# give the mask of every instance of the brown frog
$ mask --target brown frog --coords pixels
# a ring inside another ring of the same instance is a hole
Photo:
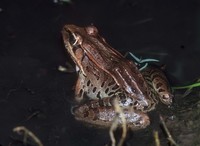
[[[170,105],[172,101],[172,95],[166,78],[160,69],[151,67],[142,72],[141,73],[135,63],[127,59],[122,55],[106,43],[105,39],[99,35],[97,28],[93,26],[84,27],[80,27],[73,25],[65,25],[62,31],[65,46],[67,50],[77,67],[78,78],[75,89],[75,98],[79,105],[73,108],[73,113],[76,119],[82,121],[92,124],[107,127],[111,125],[116,113],[113,106],[113,101],[116,100],[123,110],[127,125],[129,127],[134,130],[135,129],[145,128],[150,122],[146,112],[152,110],[157,102],[157,96],[165,104]],[[119,119],[119,125],[121,122]]]

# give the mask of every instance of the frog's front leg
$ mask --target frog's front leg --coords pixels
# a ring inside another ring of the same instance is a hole
[[[99,100],[92,100],[87,103],[81,105],[73,108],[73,113],[76,119],[87,123],[96,125],[102,127],[110,127],[116,115],[113,105],[108,105],[102,106],[101,103],[105,101]],[[143,112],[138,110],[135,110],[131,107],[130,107],[123,108],[123,114],[126,120],[126,122],[127,126],[133,130],[141,129],[144,128],[150,124],[150,122],[149,118],[146,113]],[[122,126],[122,122],[120,118],[119,117],[118,124]],[[107,100],[105,97],[103,100]]]
[[[87,80],[86,78],[80,70],[78,73],[78,78],[76,82],[75,89],[75,97],[74,97],[77,102],[79,103],[83,101],[85,94],[85,92],[89,90],[89,87],[85,86],[88,85],[84,82]]]

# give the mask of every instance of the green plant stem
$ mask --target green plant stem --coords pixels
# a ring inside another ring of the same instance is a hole
[[[174,89],[185,89],[197,87],[200,87],[200,82],[198,82],[193,84],[185,86],[171,87]]]

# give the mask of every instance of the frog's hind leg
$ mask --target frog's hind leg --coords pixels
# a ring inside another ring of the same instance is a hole
[[[78,106],[73,108],[73,112],[75,117],[77,120],[85,122],[91,124],[102,127],[109,127],[113,124],[112,123],[116,116],[118,116],[118,120],[117,121],[120,126],[122,125],[121,115],[125,117],[127,126],[133,130],[141,129],[144,128],[150,124],[150,122],[149,118],[146,113],[141,112],[143,111],[135,110],[131,107],[127,108],[124,108],[123,110],[123,114],[117,114],[113,106],[100,106],[99,101],[92,100],[91,102]]]

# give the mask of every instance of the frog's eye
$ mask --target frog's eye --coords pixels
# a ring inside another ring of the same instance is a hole
[[[87,34],[94,36],[96,36],[98,33],[98,31],[96,27],[94,26],[90,26],[86,27],[86,30]]]
[[[82,37],[78,34],[73,33],[69,33],[69,42],[74,46],[81,45],[82,43]]]

